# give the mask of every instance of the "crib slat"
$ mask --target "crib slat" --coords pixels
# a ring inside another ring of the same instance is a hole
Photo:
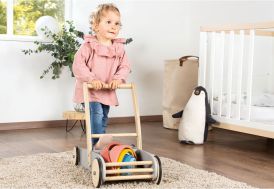
[[[215,70],[214,70],[216,59],[216,32],[212,32],[211,41],[211,47],[210,68],[210,72],[211,88],[210,101],[211,109],[211,113],[214,114],[214,107],[213,109],[214,105],[214,89],[215,81],[214,76]]]
[[[247,99],[248,115],[247,120],[250,121],[251,115],[251,109],[252,91],[253,75],[253,71],[254,53],[254,46],[255,30],[250,30],[249,40],[249,44],[248,61],[248,76],[247,82],[248,80],[247,89]]]
[[[238,70],[238,74],[239,78],[237,78],[237,84],[238,82],[237,91],[237,108],[236,119],[240,120],[241,118],[241,105],[242,89],[242,71],[243,63],[244,47],[244,31],[242,30],[240,30],[240,38],[239,53],[240,51],[239,57]]]
[[[203,54],[204,58],[204,62],[203,67],[204,67],[203,72],[203,77],[204,75],[203,81],[204,81],[203,85],[206,89],[206,73],[207,59],[207,33],[205,33],[204,40],[204,56]]]
[[[222,106],[223,102],[222,104],[223,90],[223,76],[224,54],[225,37],[225,33],[223,30],[221,33],[221,39],[220,56],[220,88],[218,101],[219,105],[219,110],[218,114],[221,118],[222,114]]]
[[[204,87],[207,87],[205,86],[206,80],[206,72],[207,56],[207,32],[200,32],[200,43],[199,60],[200,64],[199,65],[199,79],[198,84]]]
[[[234,54],[234,50],[235,42],[234,44],[235,33],[234,31],[230,31],[229,42],[229,48],[228,71],[228,75],[227,96],[227,108],[226,117],[229,118],[231,117],[231,108],[232,104],[231,103],[232,89],[233,71]]]

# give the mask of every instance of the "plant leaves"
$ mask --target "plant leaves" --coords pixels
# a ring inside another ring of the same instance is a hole
[[[66,23],[62,25],[62,30],[58,33],[57,34],[53,33],[46,27],[42,29],[42,30],[47,37],[52,40],[50,43],[48,42],[35,41],[34,43],[37,47],[38,48],[31,50],[33,49],[22,50],[23,53],[29,55],[34,53],[47,52],[53,57],[54,57],[54,60],[47,69],[43,71],[42,76],[41,74],[40,79],[44,78],[48,73],[49,75],[50,70],[52,70],[52,79],[56,79],[60,78],[61,70],[63,66],[68,66],[70,69],[71,75],[73,75],[72,71],[72,67],[74,55],[77,51],[80,46],[80,43],[78,42],[79,38],[83,38],[84,34],[83,32],[76,30],[74,26],[72,21],[66,21]]]

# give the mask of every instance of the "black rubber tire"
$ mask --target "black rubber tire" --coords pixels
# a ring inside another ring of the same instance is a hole
[[[80,150],[78,146],[73,147],[75,148],[75,166],[78,166],[80,161]]]
[[[162,178],[162,167],[160,158],[156,155],[154,155],[154,156],[158,162],[158,164],[159,170],[157,179],[156,180],[155,182],[158,186],[161,182]]]

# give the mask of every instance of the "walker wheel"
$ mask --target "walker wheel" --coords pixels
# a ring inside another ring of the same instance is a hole
[[[158,163],[158,176],[156,180],[155,181],[156,184],[159,185],[162,179],[162,167],[160,158],[156,155],[153,157],[155,157]]]
[[[77,166],[79,164],[80,158],[80,150],[78,146],[75,146],[73,150],[73,154],[74,164]]]
[[[99,188],[102,184],[102,161],[98,158],[97,158],[93,160],[92,163],[92,180],[94,187]]]

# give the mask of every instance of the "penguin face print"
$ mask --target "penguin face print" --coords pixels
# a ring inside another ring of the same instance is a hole
[[[196,87],[194,90],[194,94],[198,96],[198,94],[199,96],[202,91],[203,91],[204,94],[206,94],[206,89],[200,86]]]

